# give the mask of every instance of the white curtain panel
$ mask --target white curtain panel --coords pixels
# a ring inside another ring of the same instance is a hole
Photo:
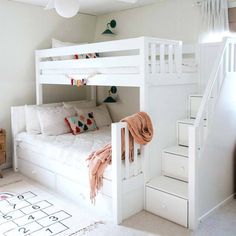
[[[228,1],[226,0],[203,0],[201,4],[202,26],[201,42],[212,41],[220,41],[229,31],[228,9]]]

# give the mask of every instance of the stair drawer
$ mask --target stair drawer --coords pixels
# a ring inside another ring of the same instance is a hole
[[[162,171],[163,175],[171,177],[182,180],[187,182],[188,180],[188,158],[185,157],[164,152],[162,155]]]
[[[55,174],[51,172],[33,164],[27,161],[21,160],[23,159],[18,159],[19,169],[21,173],[30,178],[50,188],[55,189],[56,179],[56,178]]]
[[[146,210],[157,215],[167,219],[181,225],[185,227],[187,227],[187,221],[188,201],[184,199],[175,196],[149,187],[146,187]]]

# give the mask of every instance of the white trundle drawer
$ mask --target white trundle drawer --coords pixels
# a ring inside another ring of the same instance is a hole
[[[162,171],[163,175],[168,176],[188,182],[188,158],[185,157],[164,152],[162,155]]]
[[[23,159],[18,159],[19,169],[21,173],[30,178],[50,188],[55,189],[56,179],[56,178],[55,174],[51,172],[33,164],[27,161],[21,160]]]
[[[146,210],[157,215],[167,219],[181,225],[185,227],[187,227],[188,222],[187,219],[188,201],[184,199],[175,196],[149,187],[146,187]]]

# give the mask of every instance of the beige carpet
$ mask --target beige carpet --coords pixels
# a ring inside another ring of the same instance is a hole
[[[144,236],[148,235],[173,236],[236,236],[236,199],[227,205],[223,207],[216,212],[203,223],[201,223],[199,229],[194,233],[178,225],[144,211],[132,217],[119,226],[114,225],[109,219],[99,216],[99,217],[75,203],[74,206],[70,201],[70,206],[83,214],[86,219],[86,223],[84,225],[85,229],[73,235],[81,235],[104,236],[108,235],[117,236]],[[15,182],[19,182],[23,179],[31,185],[33,185],[37,188],[43,189],[43,191],[48,191],[48,194],[52,195],[61,201],[64,201],[65,206],[67,203],[67,199],[64,199],[52,192],[29,180],[18,174],[16,174],[10,171],[6,171],[3,180],[0,180],[0,190],[5,189],[7,185]],[[69,236],[70,234],[65,233],[64,236]],[[97,224],[96,222],[101,222]]]

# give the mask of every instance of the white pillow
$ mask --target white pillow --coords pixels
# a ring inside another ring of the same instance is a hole
[[[34,105],[25,105],[25,117],[26,127],[26,131],[33,134],[39,134],[41,133],[41,129],[38,117],[37,111],[39,107],[55,107],[64,105],[61,103],[52,103],[52,104]]]
[[[37,111],[41,128],[42,134],[50,136],[51,135],[59,135],[67,133],[71,132],[70,131],[70,129],[68,125],[65,120],[66,117],[75,116],[76,114],[75,110],[73,108],[57,107],[41,107],[43,108],[38,108],[38,111]]]
[[[77,44],[69,42],[64,42],[53,38],[52,41],[52,48],[56,48],[65,47],[79,45],[85,44],[86,43],[78,44]],[[81,59],[87,58],[86,57],[86,55],[71,55],[72,56],[67,56],[53,57],[52,60],[71,60],[75,59],[76,56],[77,56]]]
[[[96,107],[88,108],[75,108],[77,115],[80,115],[86,113],[93,112],[94,117],[97,127],[100,128],[102,127],[111,125],[112,121],[108,110],[106,105],[104,104],[101,105]]]
[[[83,100],[79,101],[65,102],[63,102],[64,107],[69,108],[75,108],[79,109],[80,108],[87,108],[96,107],[96,101],[94,100]]]

